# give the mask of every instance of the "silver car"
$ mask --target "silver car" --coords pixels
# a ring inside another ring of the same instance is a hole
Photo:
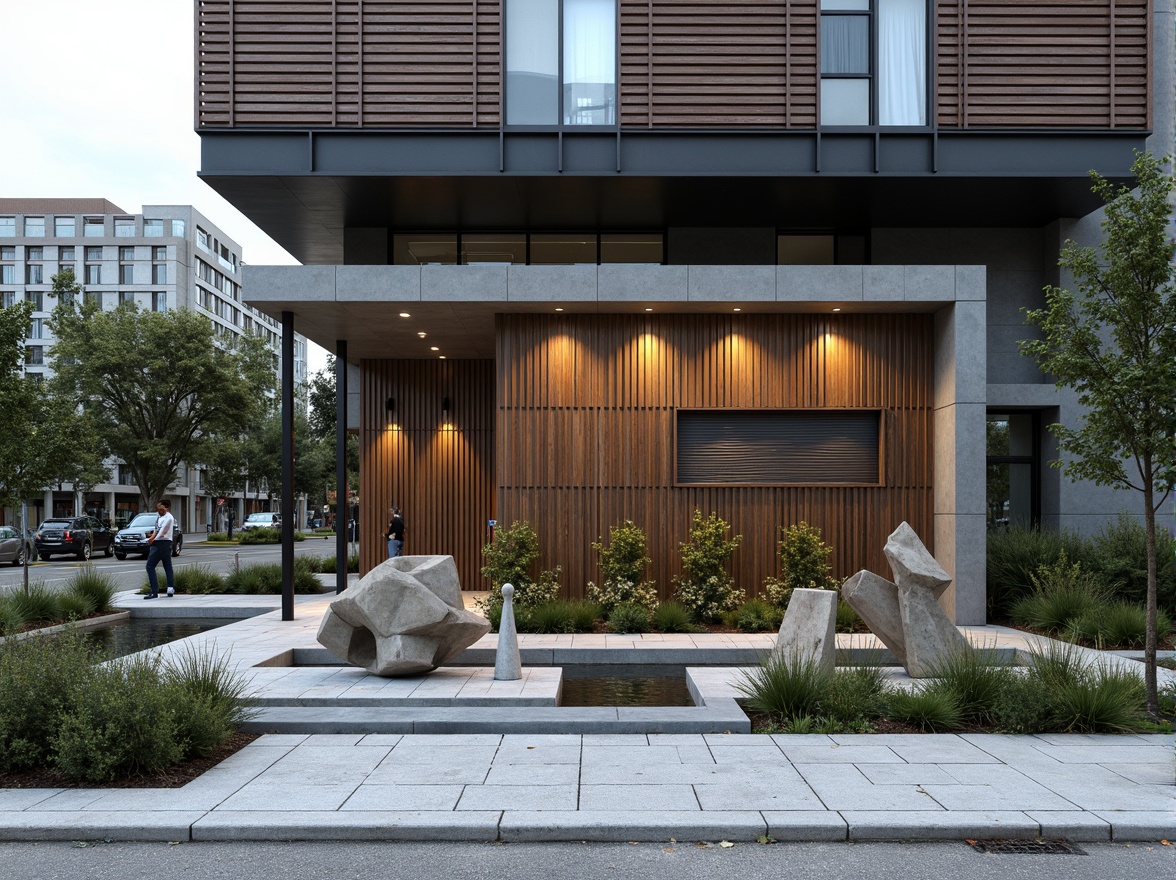
[[[27,559],[31,561],[36,558],[33,543],[28,537],[22,538],[18,529],[6,526],[0,526],[0,562],[9,562],[15,566],[23,565]]]

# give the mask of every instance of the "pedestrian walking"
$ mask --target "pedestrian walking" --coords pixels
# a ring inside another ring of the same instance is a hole
[[[174,584],[174,575],[172,565],[172,552],[175,520],[170,511],[170,502],[166,499],[160,499],[155,507],[159,516],[154,530],[148,541],[149,549],[146,567],[149,584],[149,592],[143,599],[151,599],[159,597],[159,588],[156,569],[162,560],[166,579],[167,594],[170,598],[175,595]]]
[[[389,559],[400,556],[403,551],[405,532],[405,523],[398,507],[393,507],[391,519],[385,533],[387,541],[387,553]]]

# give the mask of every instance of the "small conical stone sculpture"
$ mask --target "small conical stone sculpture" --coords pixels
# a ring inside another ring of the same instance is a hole
[[[513,585],[506,583],[502,587],[503,604],[499,627],[494,678],[500,681],[512,681],[522,679],[521,662],[513,606]]]

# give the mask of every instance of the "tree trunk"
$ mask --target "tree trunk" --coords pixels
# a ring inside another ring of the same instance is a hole
[[[1155,718],[1159,716],[1158,703],[1157,670],[1157,571],[1156,516],[1154,497],[1152,468],[1150,460],[1145,462],[1144,490],[1147,570],[1146,626],[1145,645],[1145,670],[1146,704],[1148,713]]]

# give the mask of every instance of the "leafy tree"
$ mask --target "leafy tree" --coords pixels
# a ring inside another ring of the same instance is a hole
[[[325,459],[326,463],[321,469],[323,476],[321,485],[307,492],[315,501],[316,510],[319,500],[329,498],[335,487],[335,451],[337,414],[336,409],[335,358],[330,356],[324,369],[314,374],[309,382],[307,424],[309,437],[319,442],[312,449],[311,454]],[[358,438],[349,432],[346,436],[345,447],[348,486],[358,490],[358,473],[359,469]]]
[[[234,433],[254,419],[274,381],[271,354],[260,337],[241,337],[230,349],[218,346],[209,319],[193,311],[145,312],[126,302],[112,311],[102,311],[96,302],[75,296],[60,296],[49,325],[57,339],[52,352],[56,374],[50,385],[59,398],[77,400],[106,439],[111,453],[123,460],[140,488],[144,509],[165,493],[182,461],[201,462],[211,436]]]
[[[1106,204],[1101,247],[1080,247],[1070,240],[1061,253],[1059,265],[1073,273],[1078,292],[1047,286],[1045,309],[1027,311],[1027,320],[1041,329],[1043,338],[1021,342],[1022,353],[1031,357],[1062,386],[1073,387],[1086,411],[1077,428],[1055,423],[1049,427],[1067,458],[1052,463],[1073,479],[1142,493],[1147,555],[1147,634],[1145,642],[1147,711],[1158,714],[1156,667],[1157,605],[1156,514],[1172,490],[1176,469],[1176,280],[1172,259],[1175,246],[1169,230],[1173,180],[1151,154],[1140,154],[1131,167],[1139,188],[1116,187],[1092,171],[1093,189]]]

